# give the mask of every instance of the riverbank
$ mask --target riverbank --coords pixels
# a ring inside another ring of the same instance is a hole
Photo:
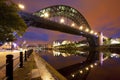
[[[22,80],[20,79],[25,80],[41,80],[41,78],[40,77],[34,78],[32,78],[32,74],[33,76],[32,71],[37,68],[36,63],[35,63],[33,54],[30,54],[32,55],[28,58],[26,62],[24,62],[24,64],[23,68],[17,68],[13,73],[13,79],[16,80]]]
[[[32,54],[34,55],[35,63],[36,61],[37,68],[39,71],[39,75],[41,76],[42,80],[68,80],[63,76],[49,64],[38,54],[36,53]]]
[[[14,80],[22,80],[20,79],[25,80],[68,80],[64,77],[58,72],[50,65],[43,59],[38,55],[40,54],[38,54],[34,52],[33,52],[31,56],[30,57],[27,62],[24,62],[24,67],[22,68],[17,68],[14,72]]]

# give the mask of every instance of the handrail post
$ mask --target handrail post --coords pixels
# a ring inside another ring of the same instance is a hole
[[[10,54],[6,56],[7,60],[6,58],[6,65],[7,63],[6,68],[6,74],[7,80],[13,80],[13,55]]]
[[[27,61],[27,51],[25,51],[24,56],[25,56],[24,61]]]
[[[23,52],[20,52],[20,62],[19,67],[22,68],[23,66]]]

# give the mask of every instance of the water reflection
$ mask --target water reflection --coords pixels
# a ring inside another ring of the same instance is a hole
[[[72,55],[77,56],[82,56],[87,57],[89,54],[89,52],[78,51],[74,51],[74,50],[67,52],[69,51],[63,50],[57,51],[53,50],[53,56],[60,56],[60,55],[64,57],[67,57]]]
[[[61,50],[57,51],[53,50],[54,51],[48,51],[40,52],[40,55],[50,64],[55,68],[64,76],[69,80],[104,80],[108,79],[105,77],[111,77],[111,80],[115,78],[116,80],[120,80],[120,77],[118,76],[117,75],[117,73],[120,73],[120,55],[114,52],[110,53],[112,52],[103,52],[92,50],[84,52],[85,51],[79,51],[71,50],[73,51],[69,50],[70,51]],[[112,70],[114,74],[113,74],[114,76],[109,76],[112,74],[107,75],[110,71],[106,72],[105,72],[107,69],[110,70],[111,69]],[[97,74],[100,74],[101,76],[94,76]],[[111,64],[112,66],[114,68],[111,68]],[[101,75],[105,75],[107,76],[103,76]],[[117,76],[117,78],[114,77],[116,76]]]

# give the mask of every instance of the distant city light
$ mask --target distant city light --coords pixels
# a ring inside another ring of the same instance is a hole
[[[115,39],[111,39],[110,43],[111,41],[111,44],[120,44],[120,41]]]
[[[114,53],[110,55],[112,57],[119,58],[120,56],[119,54],[116,54]]]
[[[13,43],[13,47],[16,48],[17,46],[17,44],[15,43]]]
[[[24,49],[20,48],[20,52],[24,51],[22,50]]]

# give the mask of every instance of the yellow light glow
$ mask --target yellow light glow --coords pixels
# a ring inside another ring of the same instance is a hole
[[[76,24],[72,23],[71,26],[74,27],[75,25]]]
[[[90,65],[91,68],[93,68],[93,65]]]
[[[81,69],[80,71],[81,75],[83,72]]]
[[[72,78],[73,77],[76,75],[72,74]]]
[[[62,17],[60,20],[60,23],[64,23],[65,21]]]
[[[89,68],[87,67],[84,69],[89,70]]]
[[[97,35],[97,32],[93,33],[96,35]]]
[[[93,64],[96,66],[99,64],[95,63]]]
[[[82,30],[83,30],[83,26],[80,26],[79,29]]]
[[[44,13],[44,17],[47,18],[49,17],[49,13],[45,12],[47,13]]]
[[[88,27],[87,29],[85,29],[86,32],[90,32],[89,31]]]
[[[24,9],[26,7],[22,4],[18,4],[18,6],[20,9]]]
[[[94,32],[95,31],[91,30],[90,33],[93,34]]]

